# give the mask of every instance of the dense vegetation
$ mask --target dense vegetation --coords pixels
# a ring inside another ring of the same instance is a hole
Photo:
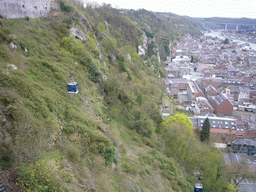
[[[200,172],[204,178],[203,183],[206,191],[231,191],[231,185],[222,178],[222,159],[220,154],[208,144],[202,144],[194,134],[190,120],[184,114],[177,114],[164,123],[160,111],[160,105],[164,96],[162,80],[164,73],[156,54],[158,43],[162,42],[164,52],[159,48],[161,59],[165,58],[170,43],[177,41],[177,35],[169,36],[170,28],[153,30],[150,26],[145,28],[135,23],[129,15],[134,14],[141,18],[146,11],[135,11],[122,13],[118,10],[106,5],[95,9],[90,6],[84,9],[80,3],[62,1],[60,5],[61,10],[52,11],[50,15],[44,18],[0,19],[0,158],[1,175],[5,176],[12,175],[15,182],[9,184],[14,191],[156,191],[193,191],[193,185],[197,179],[194,172]],[[79,94],[68,94],[66,86],[68,81],[69,71],[75,72],[75,79],[79,85]],[[148,37],[148,47],[146,55],[139,56],[137,48],[142,42],[141,37],[144,32]],[[84,33],[84,40],[69,33],[72,26]],[[179,34],[180,39],[184,33],[176,26],[172,33]],[[165,33],[166,39],[158,38],[159,32]],[[160,15],[148,12],[153,20]],[[159,23],[167,22],[158,17]],[[167,26],[171,26],[172,18]],[[153,35],[157,40],[152,40]]]

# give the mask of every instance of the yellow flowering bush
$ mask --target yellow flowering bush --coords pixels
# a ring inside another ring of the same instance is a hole
[[[21,168],[18,177],[18,183],[22,191],[44,192],[58,191],[60,189],[60,185],[58,182],[57,178],[53,176],[56,175],[52,166],[46,163],[48,162],[44,161],[40,161],[31,164],[27,167],[25,167]]]

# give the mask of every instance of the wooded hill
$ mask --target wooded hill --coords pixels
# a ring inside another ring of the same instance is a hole
[[[194,173],[201,172],[205,191],[232,191],[232,186],[222,176],[222,156],[207,143],[200,143],[193,133],[191,121],[184,115],[180,114],[170,118],[167,122],[163,123],[160,107],[164,94],[163,78],[165,74],[161,63],[171,51],[169,45],[181,40],[185,34],[200,35],[200,31],[185,19],[176,15],[155,13],[142,10],[118,10],[106,5],[96,8],[89,5],[85,8],[80,3],[71,1],[60,1],[60,10],[52,10],[48,17],[38,18],[8,19],[1,17],[0,22],[0,153],[1,179],[11,191],[176,191],[192,191],[197,178]],[[67,94],[67,85],[69,78],[69,70],[75,74],[74,78],[79,87],[79,94]],[[144,43],[145,55],[138,55],[138,46]],[[143,41],[142,35],[146,33],[146,45]]]

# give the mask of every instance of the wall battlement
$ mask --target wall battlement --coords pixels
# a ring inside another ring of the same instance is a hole
[[[28,17],[33,18],[46,16],[49,12],[51,8],[57,8],[58,0],[0,0],[0,15],[1,15],[7,18],[21,18]]]

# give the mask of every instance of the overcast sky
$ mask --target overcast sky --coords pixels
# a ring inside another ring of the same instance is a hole
[[[256,0],[162,0],[158,1],[148,0],[83,0],[86,2],[96,2],[100,4],[104,3],[113,5],[111,6],[117,8],[135,9],[135,10],[143,8],[150,11],[159,12],[169,12],[174,13],[180,15],[186,15],[192,17],[226,17],[239,18],[243,17],[252,18],[256,19]]]

